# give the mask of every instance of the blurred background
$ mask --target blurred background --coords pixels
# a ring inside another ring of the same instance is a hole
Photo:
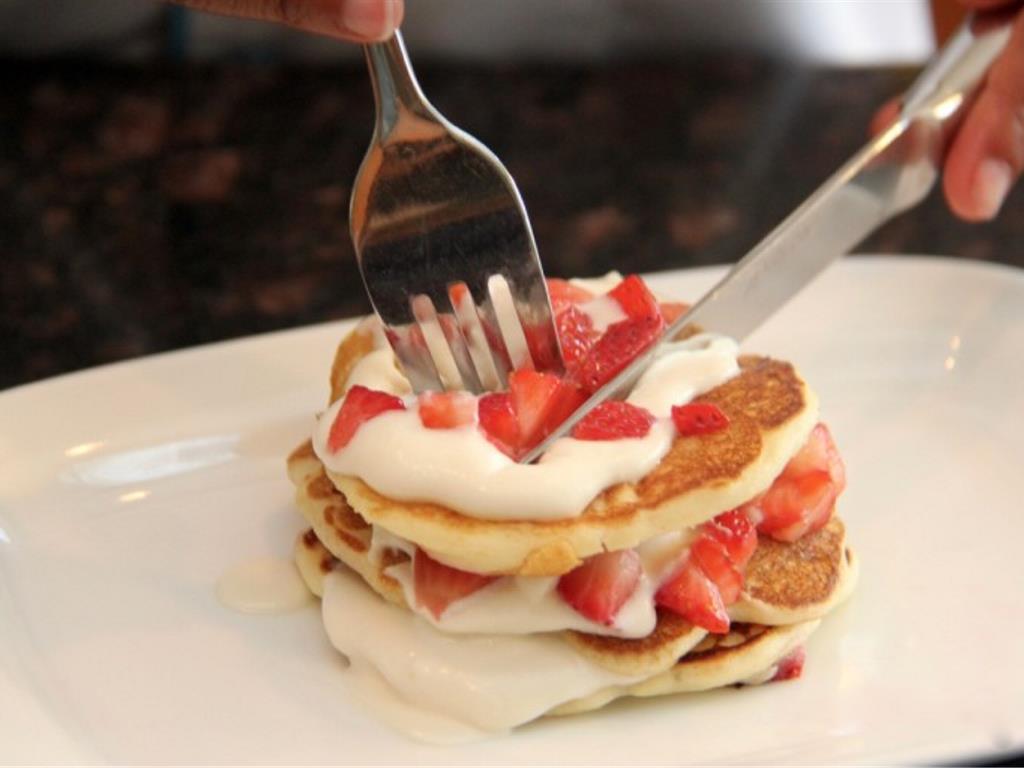
[[[227,338],[344,317],[368,310],[347,236],[349,188],[372,130],[373,102],[359,48],[255,22],[213,17],[146,0],[0,0],[0,54],[6,75],[0,106],[0,389],[97,364]],[[732,262],[739,258],[865,141],[869,120],[880,104],[901,91],[960,14],[953,0],[407,0],[405,37],[425,91],[447,116],[492,147],[513,172],[528,207],[546,270],[556,276],[671,269]],[[978,226],[954,221],[939,195],[876,234],[861,250],[879,253],[933,253],[1014,263],[1024,224],[1024,199],[1018,189],[996,223]]]

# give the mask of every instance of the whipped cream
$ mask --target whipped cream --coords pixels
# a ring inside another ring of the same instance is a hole
[[[580,304],[576,307],[590,318],[594,331],[601,334],[612,324],[626,320],[627,316],[618,302],[612,296],[602,295]]]
[[[406,398],[407,411],[390,411],[363,423],[345,449],[333,453],[327,450],[327,438],[342,401],[336,401],[320,418],[312,439],[315,452],[331,472],[359,478],[380,493],[396,500],[430,502],[447,506],[468,516],[496,520],[526,519],[539,520],[564,519],[578,516],[598,493],[620,482],[635,482],[655,468],[670,448],[676,433],[670,417],[670,405],[679,404],[729,379],[738,372],[736,343],[725,337],[702,335],[673,346],[641,377],[627,401],[648,408],[658,419],[647,436],[609,441],[582,441],[568,437],[557,440],[537,463],[523,466],[500,452],[474,424],[455,429],[431,430],[421,425],[414,398],[408,397],[409,387],[388,348],[376,350],[358,362],[350,380]]]
[[[697,531],[690,529],[658,535],[637,547],[643,573],[636,590],[620,609],[611,625],[604,625],[590,620],[573,609],[557,591],[558,577],[502,577],[467,597],[452,603],[438,618],[417,603],[411,561],[390,566],[385,573],[400,582],[408,606],[425,620],[442,631],[456,634],[479,633],[514,634],[531,634],[572,629],[590,634],[631,638],[645,637],[653,631],[657,621],[654,597],[657,590],[687,554]],[[402,550],[412,559],[415,555],[416,545],[393,534],[380,526],[373,526],[371,545],[368,555],[372,563],[379,564],[384,549]]]
[[[325,577],[322,610],[324,623],[331,644],[350,659],[353,668],[365,672],[351,677],[365,700],[384,698],[375,709],[390,709],[388,720],[415,736],[433,741],[439,719],[462,726],[461,736],[502,732],[536,718],[560,704],[590,694],[605,687],[633,683],[639,678],[617,675],[586,660],[556,635],[445,635],[410,612],[381,600],[353,574],[338,569]],[[405,723],[395,723],[395,711],[400,711]],[[374,669],[385,684],[366,673]],[[373,689],[366,686],[367,681],[377,682]],[[450,726],[442,732],[452,734]]]

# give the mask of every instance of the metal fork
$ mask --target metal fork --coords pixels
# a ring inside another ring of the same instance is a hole
[[[373,138],[356,178],[351,196],[350,227],[357,259],[368,294],[401,365],[414,390],[464,389],[477,392],[504,388],[509,371],[525,366],[561,374],[563,367],[548,294],[529,220],[513,179],[497,157],[480,142],[446,120],[425,98],[416,80],[399,32],[389,40],[365,47],[376,104],[376,122]]]

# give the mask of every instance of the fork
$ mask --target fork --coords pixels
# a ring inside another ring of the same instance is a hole
[[[355,181],[350,202],[350,229],[363,282],[386,335],[414,391],[464,389],[475,393],[505,388],[509,372],[524,367],[560,373],[564,370],[545,281],[530,223],[514,180],[495,155],[483,144],[445,119],[425,98],[414,75],[401,35],[396,32],[390,40],[365,47],[376,105],[374,134]]]

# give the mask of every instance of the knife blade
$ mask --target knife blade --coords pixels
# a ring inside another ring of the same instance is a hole
[[[595,406],[628,390],[683,328],[698,328],[743,340],[832,263],[890,218],[920,202],[930,191],[938,177],[947,140],[993,62],[1009,38],[1014,13],[1005,11],[972,15],[926,67],[905,95],[899,118],[850,159],[789,216],[748,253],[724,277],[688,311],[668,326],[659,341],[603,386],[554,431],[519,460],[528,464],[541,456],[554,441],[569,433]]]

